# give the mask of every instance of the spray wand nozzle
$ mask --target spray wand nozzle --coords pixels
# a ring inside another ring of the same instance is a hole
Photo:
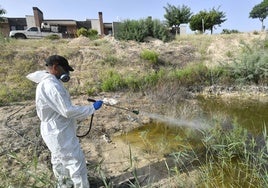
[[[104,105],[116,108],[127,111],[131,112],[137,115],[139,114],[139,111],[137,110],[132,110],[118,106],[109,104],[110,103],[103,103]],[[96,102],[96,100],[94,99],[88,98],[87,101],[92,102]]]

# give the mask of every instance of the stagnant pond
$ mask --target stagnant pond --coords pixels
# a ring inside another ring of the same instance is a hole
[[[119,139],[123,139],[124,141],[141,148],[147,152],[153,152],[157,151],[163,153],[167,153],[180,149],[178,148],[193,147],[197,147],[201,144],[200,140],[201,136],[201,132],[190,125],[193,122],[188,123],[190,126],[170,126],[168,121],[160,121],[156,118],[153,122],[137,128],[126,134],[120,136]],[[268,102],[261,102],[254,100],[248,100],[232,99],[224,100],[215,97],[213,98],[199,98],[195,104],[198,106],[199,112],[196,113],[202,115],[198,118],[202,118],[206,122],[211,118],[217,116],[225,117],[228,121],[234,123],[247,129],[251,134],[256,135],[261,134],[263,130],[263,127],[267,127],[268,123]],[[187,123],[178,119],[176,124]],[[176,119],[171,119],[173,125]],[[159,117],[166,118],[161,116]]]

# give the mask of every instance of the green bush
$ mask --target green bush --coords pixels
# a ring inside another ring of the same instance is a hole
[[[104,74],[103,78],[100,80],[102,80],[101,89],[104,91],[116,91],[124,88],[126,85],[124,80],[119,73],[113,71],[109,71],[109,72]]]
[[[223,29],[221,34],[226,34],[239,33],[239,31],[237,30],[235,30]]]
[[[251,50],[253,51],[249,50],[246,50],[244,54],[242,54],[240,59],[235,60],[232,64],[228,65],[227,68],[229,69],[230,75],[235,80],[240,83],[249,84],[253,83],[256,84],[267,83],[268,75],[268,63],[267,65],[268,60],[268,56],[266,52],[264,51]]]
[[[168,30],[167,29],[165,25],[158,20],[153,20],[150,18],[146,18],[148,19],[132,20],[127,20],[119,24],[118,30],[115,34],[115,38],[121,40],[134,40],[140,42],[144,42],[144,39],[149,36],[152,37],[159,39],[166,42],[170,39]]]
[[[81,29],[78,29],[76,33],[78,37],[79,36],[83,36],[93,39],[97,39],[98,37],[98,31],[93,29],[79,28]]]
[[[145,49],[147,50],[143,50],[140,55],[140,56],[142,59],[150,61],[152,64],[157,64],[158,62],[158,56],[159,56],[157,52],[151,50]]]
[[[98,35],[98,31],[93,29],[89,29],[88,32],[89,37],[90,36],[94,36]]]
[[[139,91],[143,89],[142,79],[140,78],[136,75],[131,75],[129,76],[125,79],[125,83],[128,89],[129,89],[134,92],[135,92]]]
[[[211,81],[211,77],[209,69],[204,65],[202,64],[198,64],[196,65],[192,65],[187,67],[183,69],[177,70],[175,72],[176,79],[180,82],[179,83],[185,86],[196,85],[201,85],[199,84],[208,85]]]
[[[87,37],[88,33],[88,30],[85,28],[81,28],[79,29],[78,29],[76,34],[78,35],[76,36],[83,36]]]

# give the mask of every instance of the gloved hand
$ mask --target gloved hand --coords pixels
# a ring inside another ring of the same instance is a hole
[[[100,108],[101,108],[101,107],[103,103],[104,102],[100,100],[95,102],[94,101],[93,105],[96,111],[97,110]]]

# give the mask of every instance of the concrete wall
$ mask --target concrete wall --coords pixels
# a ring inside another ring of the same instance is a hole
[[[91,19],[91,23],[92,29],[99,31],[98,32],[98,34],[101,34],[101,31],[99,19]]]
[[[180,24],[179,29],[180,29],[180,33],[179,31],[180,35],[186,35],[187,34],[186,30],[187,28],[187,24]]]
[[[113,35],[114,37],[117,33],[120,23],[121,22],[113,22],[112,25]]]
[[[26,21],[28,29],[30,27],[35,27],[36,26],[35,21],[35,20],[34,16],[30,15],[26,15]]]

